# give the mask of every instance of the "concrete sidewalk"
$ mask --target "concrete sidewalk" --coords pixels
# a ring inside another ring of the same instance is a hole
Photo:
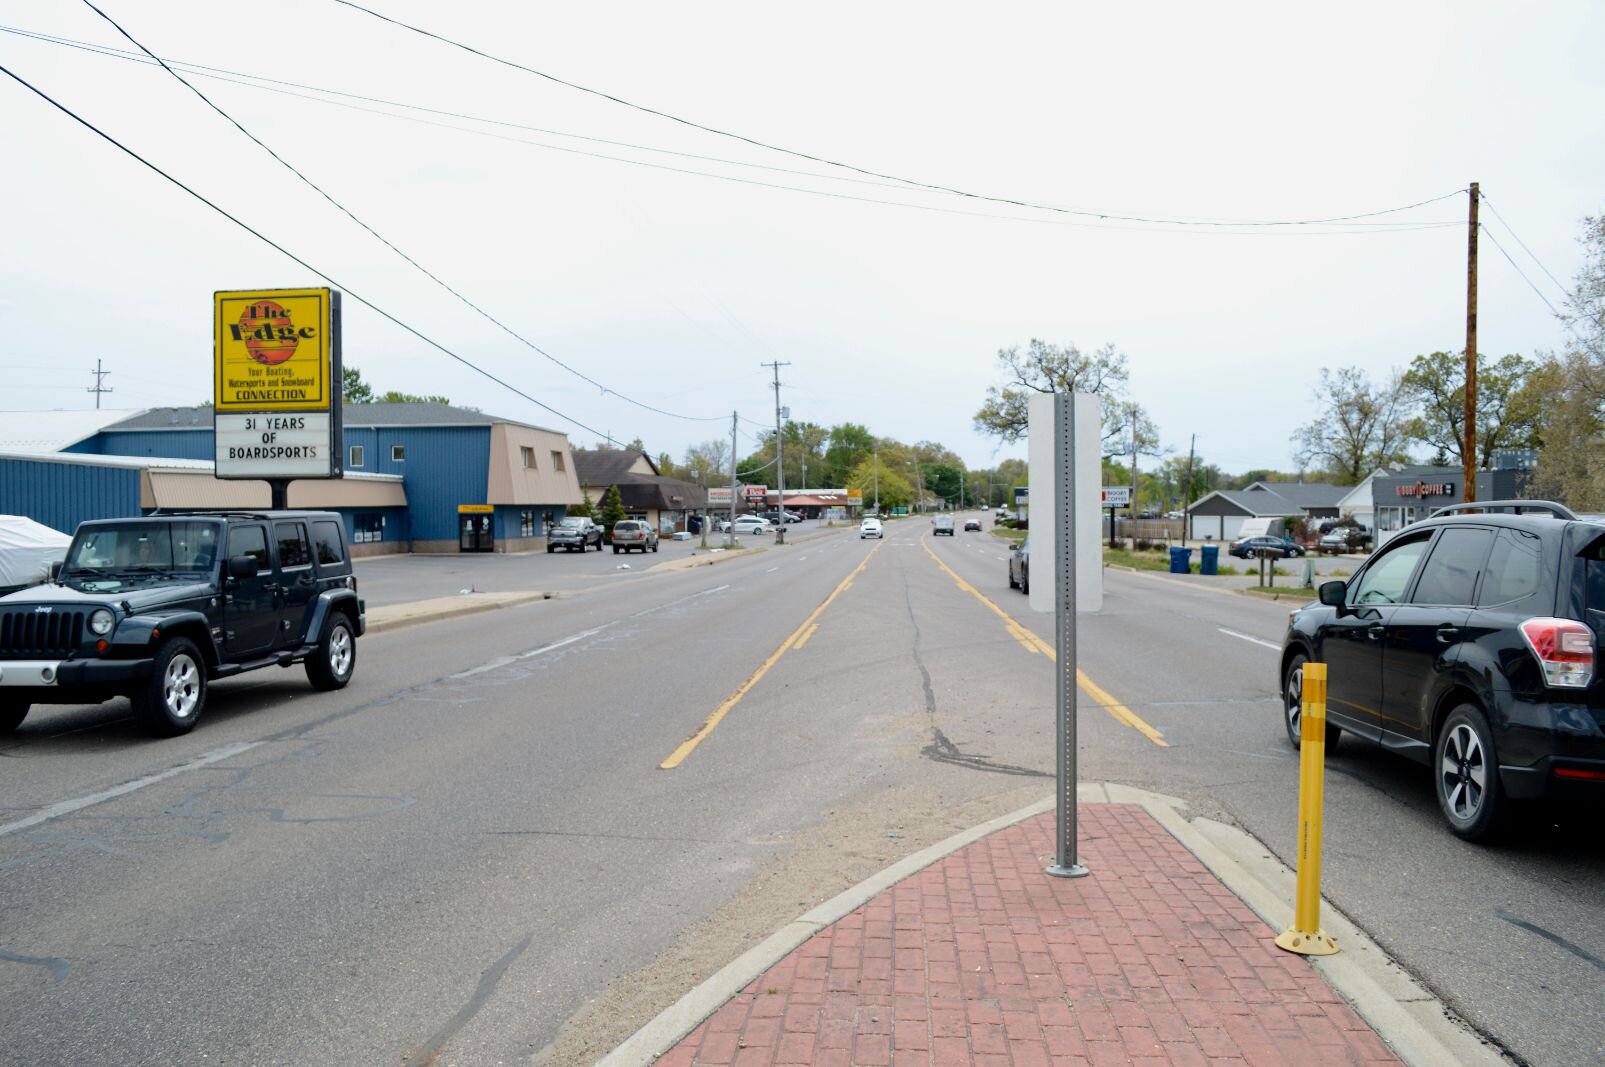
[[[1054,812],[1048,803],[989,824],[909,858],[794,922],[704,983],[601,1061],[604,1067],[726,1065],[973,1065],[1122,1064],[1495,1064],[1505,1062],[1392,965],[1362,933],[1324,908],[1323,928],[1339,937],[1342,953],[1318,961],[1282,952],[1272,942],[1291,912],[1291,892],[1279,903],[1272,887],[1286,871],[1244,867],[1264,860],[1257,842],[1234,847],[1229,829],[1216,842],[1189,823],[1163,798],[1113,786],[1082,790],[1079,858],[1092,875],[1068,881],[1043,874],[1054,857]],[[1265,910],[1284,913],[1273,929]]]

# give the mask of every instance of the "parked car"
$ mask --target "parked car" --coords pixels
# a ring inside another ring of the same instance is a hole
[[[212,513],[93,521],[79,525],[55,580],[0,598],[0,735],[17,729],[34,704],[81,704],[128,696],[137,723],[150,734],[169,736],[191,731],[205,709],[210,682],[267,666],[303,664],[310,684],[318,690],[340,690],[355,671],[356,639],[365,632],[365,606],[358,597],[341,516],[328,511]]]
[[[1488,838],[1513,800],[1582,795],[1595,806],[1605,800],[1605,679],[1596,666],[1596,650],[1605,631],[1605,518],[1579,519],[1561,505],[1522,503],[1547,509],[1545,514],[1474,514],[1462,509],[1505,506],[1509,503],[1459,505],[1399,532],[1350,579],[1320,585],[1319,601],[1292,613],[1283,648],[1280,674],[1286,735],[1296,746],[1301,739],[1303,671],[1311,661],[1328,664],[1326,745],[1347,731],[1429,766],[1440,810],[1453,833],[1470,841]]]
[[[551,553],[561,547],[568,551],[586,551],[593,543],[600,552],[603,547],[603,532],[601,527],[588,518],[579,516],[566,516],[548,531],[547,553]]]
[[[980,532],[982,529],[982,522],[978,519],[972,518],[966,520],[963,527],[965,532]]]
[[[1233,542],[1228,551],[1231,556],[1244,559],[1257,558],[1263,554],[1275,558],[1303,556],[1306,550],[1289,538],[1265,535],[1247,538]]]
[[[1029,535],[1011,548],[1008,565],[1009,588],[1017,588],[1023,593],[1029,593]]]
[[[782,512],[772,509],[762,513],[762,517],[773,525],[780,525],[782,521]],[[787,510],[784,514],[784,524],[800,523],[804,520],[801,514]]]
[[[866,517],[861,521],[860,532],[861,539],[872,537],[882,539],[884,535],[883,526],[880,519],[873,517]]]
[[[943,515],[933,518],[933,536],[944,534],[952,537],[955,533],[954,520],[950,516]]]
[[[746,534],[752,535],[768,533],[773,529],[770,523],[760,515],[744,515],[737,518],[734,523],[734,531],[737,535]]]
[[[657,552],[659,548],[659,534],[649,523],[639,520],[622,520],[614,524],[611,537],[614,554],[624,551],[638,550],[644,553],[648,551]]]

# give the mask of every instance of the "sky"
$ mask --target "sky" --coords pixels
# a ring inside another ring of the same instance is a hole
[[[161,177],[11,78],[1,77],[0,411],[92,408],[97,359],[118,409],[197,404],[211,397],[212,291],[333,285],[345,292],[343,354],[376,389],[430,394],[568,434],[577,446],[639,437],[654,455],[724,436],[739,412],[741,455],[775,422],[774,360],[793,420],[861,423],[882,437],[943,442],[975,469],[1026,453],[975,430],[972,416],[1001,376],[997,350],[1039,339],[1088,351],[1110,343],[1130,359],[1130,395],[1152,415],[1165,448],[1233,471],[1294,468],[1290,435],[1321,414],[1312,394],[1321,369],[1356,365],[1379,379],[1423,352],[1464,349],[1468,183],[1483,191],[1478,346],[1487,355],[1557,349],[1567,340],[1553,313],[1580,262],[1579,222],[1605,210],[1605,5],[1589,2],[1162,5],[877,3],[540,5],[362,0],[368,9],[510,62],[500,63],[333,0],[95,2],[131,35],[176,70],[346,210],[485,313],[466,305],[293,175],[162,68],[28,35],[138,52],[85,2],[0,0],[0,65],[306,263],[302,265]],[[1196,220],[1320,220],[1388,211],[1343,223],[1207,227]]]

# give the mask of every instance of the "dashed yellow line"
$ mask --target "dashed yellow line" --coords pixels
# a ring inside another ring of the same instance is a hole
[[[1050,661],[1056,662],[1056,650],[1052,645],[1018,622],[1004,610],[946,565],[931,549],[922,535],[920,542],[927,555],[963,590],[971,594],[1001,618],[1008,633],[1030,651],[1046,655]],[[1083,671],[1077,668],[1077,684],[1094,701],[1118,721],[1140,732],[1157,746],[1169,747],[1161,733],[1091,680]]]
[[[764,661],[762,665],[711,713],[697,731],[679,746],[660,765],[660,769],[669,770],[676,769],[713,731],[728,714],[780,659],[788,651],[805,643],[817,626],[817,620],[836,598],[850,587],[854,578],[863,571],[874,554],[879,551],[884,542],[879,542],[864,559],[772,654]]]

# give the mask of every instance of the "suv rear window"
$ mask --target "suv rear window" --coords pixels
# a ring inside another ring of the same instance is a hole
[[[1582,553],[1585,569],[1586,607],[1594,612],[1605,613],[1605,538],[1596,541]]]
[[[343,562],[342,541],[338,524],[330,520],[319,520],[312,523],[316,562],[321,565],[338,564]]]
[[[1496,537],[1487,567],[1487,579],[1479,599],[1480,604],[1486,606],[1508,603],[1527,598],[1537,592],[1540,585],[1541,563],[1541,540],[1537,535],[1520,530],[1504,529]]]

